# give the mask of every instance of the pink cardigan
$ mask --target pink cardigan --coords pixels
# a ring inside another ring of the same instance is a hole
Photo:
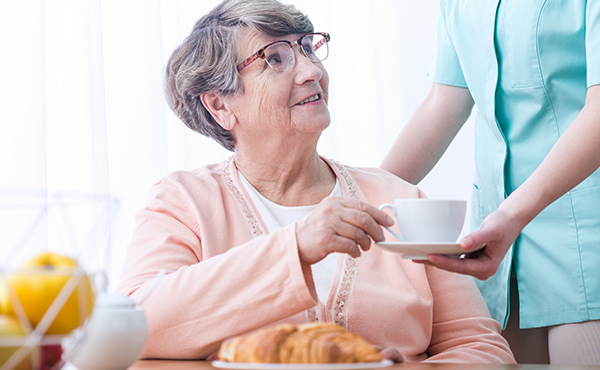
[[[310,268],[300,262],[293,224],[269,233],[239,179],[232,158],[224,163],[206,166],[191,172],[174,172],[152,187],[146,206],[136,216],[136,226],[117,291],[136,297],[148,287],[160,269],[166,268],[167,274],[143,305],[148,321],[149,335],[142,357],[149,358],[198,359],[211,357],[224,339],[276,322],[332,321],[384,348],[396,347],[407,361],[495,363],[515,363],[506,341],[499,335],[500,325],[492,319],[472,278],[417,264],[374,246],[357,259],[344,254],[339,258],[336,278],[326,304],[318,305]],[[417,188],[382,170],[347,167],[326,159],[340,182],[344,197],[355,197],[377,206],[396,198],[419,196]]]

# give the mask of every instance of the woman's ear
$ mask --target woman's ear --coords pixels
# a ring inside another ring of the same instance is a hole
[[[216,92],[209,92],[201,95],[201,101],[204,106],[210,113],[217,123],[226,130],[230,130],[234,127],[237,122],[237,118],[232,110],[227,105],[224,98],[220,93]]]

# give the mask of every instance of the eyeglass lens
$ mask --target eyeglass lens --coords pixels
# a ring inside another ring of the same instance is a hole
[[[275,70],[279,72],[288,70],[293,67],[295,60],[293,49],[287,42],[279,42],[269,46],[265,50],[265,59],[270,66]],[[328,45],[324,36],[317,34],[310,34],[299,40],[300,46],[303,54],[312,61],[321,61],[327,58],[328,54]]]

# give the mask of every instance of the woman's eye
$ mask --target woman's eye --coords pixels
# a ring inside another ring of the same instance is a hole
[[[272,54],[267,57],[267,62],[272,66],[276,65],[282,62],[281,58],[279,54]]]

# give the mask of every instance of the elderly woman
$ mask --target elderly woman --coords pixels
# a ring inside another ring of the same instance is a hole
[[[394,222],[375,206],[395,198],[423,197],[417,188],[382,170],[349,167],[320,156],[316,149],[319,136],[331,124],[328,109],[328,75],[321,61],[328,57],[330,35],[313,31],[313,25],[304,14],[275,0],[225,0],[197,22],[192,32],[171,57],[166,72],[167,96],[173,111],[193,130],[213,138],[235,154],[222,163],[170,174],[151,189],[146,207],[137,214],[137,223],[118,290],[134,297],[144,291],[163,267],[168,273],[143,305],[150,327],[144,358],[210,359],[224,339],[275,323],[322,321],[334,322],[383,348],[394,348],[408,361],[469,362],[513,362],[512,353],[499,333],[499,324],[491,318],[472,278],[413,263],[370,244],[384,239],[383,226],[391,226]]]

